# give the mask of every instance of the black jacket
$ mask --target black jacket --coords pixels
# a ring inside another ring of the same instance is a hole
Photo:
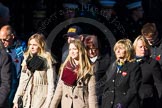
[[[104,90],[104,94],[102,97],[102,108],[116,108],[117,104],[121,104],[123,107],[121,108],[139,108],[139,100],[137,94],[138,94],[138,90],[140,78],[140,68],[138,64],[133,62],[126,62],[117,74],[117,65],[115,61],[114,63],[110,65],[109,69],[107,71],[107,80],[105,84]]]
[[[160,64],[158,63],[159,62],[151,58],[146,58],[148,59],[143,59],[145,60],[141,61],[140,65],[142,74],[142,80],[139,91],[139,96],[140,94],[141,99],[153,97],[155,97],[156,94],[158,94],[158,97],[161,98],[162,96],[162,71],[160,67]]]
[[[11,81],[11,72],[12,68],[11,70],[12,65],[12,61],[10,57],[6,52],[4,49],[0,49],[0,108],[6,108],[6,105],[8,97],[10,91]]]

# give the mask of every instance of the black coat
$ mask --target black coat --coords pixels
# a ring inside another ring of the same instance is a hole
[[[116,106],[119,102],[123,107],[121,108],[139,108],[139,104],[138,93],[138,89],[140,78],[141,75],[139,74],[141,73],[140,70],[139,65],[136,63],[130,62],[126,62],[117,74],[117,65],[115,61],[113,64],[111,64],[107,72],[107,80],[104,89],[104,94],[102,98],[102,108],[116,108]]]
[[[142,60],[140,64],[142,75],[142,80],[139,91],[139,95],[141,99],[142,105],[143,103],[143,108],[151,108],[156,106],[157,108],[161,108],[158,104],[157,106],[158,98],[162,98],[162,70],[161,70],[159,62],[151,58],[147,58],[147,59]]]
[[[102,55],[98,56],[98,57],[94,64],[93,63],[94,67],[94,70],[96,82],[96,92],[98,100],[99,107],[102,103],[101,100],[102,98],[104,85],[105,81],[105,77],[106,71],[108,68],[110,64],[111,60],[109,54],[104,54],[106,55]]]
[[[160,63],[161,68],[162,70],[162,41],[159,41],[161,42],[157,44],[152,46],[151,49],[151,57],[156,60]]]
[[[140,96],[143,100],[143,98],[153,97],[155,92],[156,91],[158,91],[158,94],[161,99],[162,95],[162,71],[160,67],[160,64],[155,60],[151,58],[147,58],[147,60],[146,58],[144,62],[143,60],[141,64],[140,64],[142,75],[142,81],[139,92]],[[155,89],[156,86],[156,90]]]
[[[6,52],[5,50],[0,50],[0,108],[6,108],[6,101],[7,101],[10,90],[11,82],[11,71],[12,61],[10,57]]]

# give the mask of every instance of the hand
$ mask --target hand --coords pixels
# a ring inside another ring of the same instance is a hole
[[[119,104],[116,104],[115,108],[124,108],[122,104],[121,103],[117,103]]]
[[[13,108],[18,108],[18,104],[16,103],[14,103]]]

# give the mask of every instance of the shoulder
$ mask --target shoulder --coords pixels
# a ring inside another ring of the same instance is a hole
[[[128,69],[133,70],[133,71],[140,68],[140,65],[134,61],[130,62],[126,62],[126,67],[127,65]]]
[[[57,63],[55,58],[52,56],[50,52],[46,51],[44,54],[43,59],[44,57],[47,61],[48,62],[52,62],[52,64],[56,64]]]
[[[0,50],[0,58],[1,58],[0,62],[2,63],[12,61],[10,55],[5,51],[7,50]]]
[[[3,57],[7,58],[5,57],[9,58],[10,57],[8,53],[7,53],[5,49],[1,49],[3,50],[0,50],[0,54],[1,58],[5,58]]]
[[[154,66],[158,66],[159,65],[160,67],[160,63],[156,60],[152,58],[149,58],[147,61],[147,63],[154,67]]]

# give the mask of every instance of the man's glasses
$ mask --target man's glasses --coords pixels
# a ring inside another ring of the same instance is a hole
[[[87,48],[88,51],[96,52],[97,50],[97,48]]]
[[[8,34],[6,37],[6,39],[0,39],[0,41],[5,42],[9,42],[11,38],[11,35],[13,34]]]
[[[0,41],[5,42],[7,42],[11,39],[0,39]]]

